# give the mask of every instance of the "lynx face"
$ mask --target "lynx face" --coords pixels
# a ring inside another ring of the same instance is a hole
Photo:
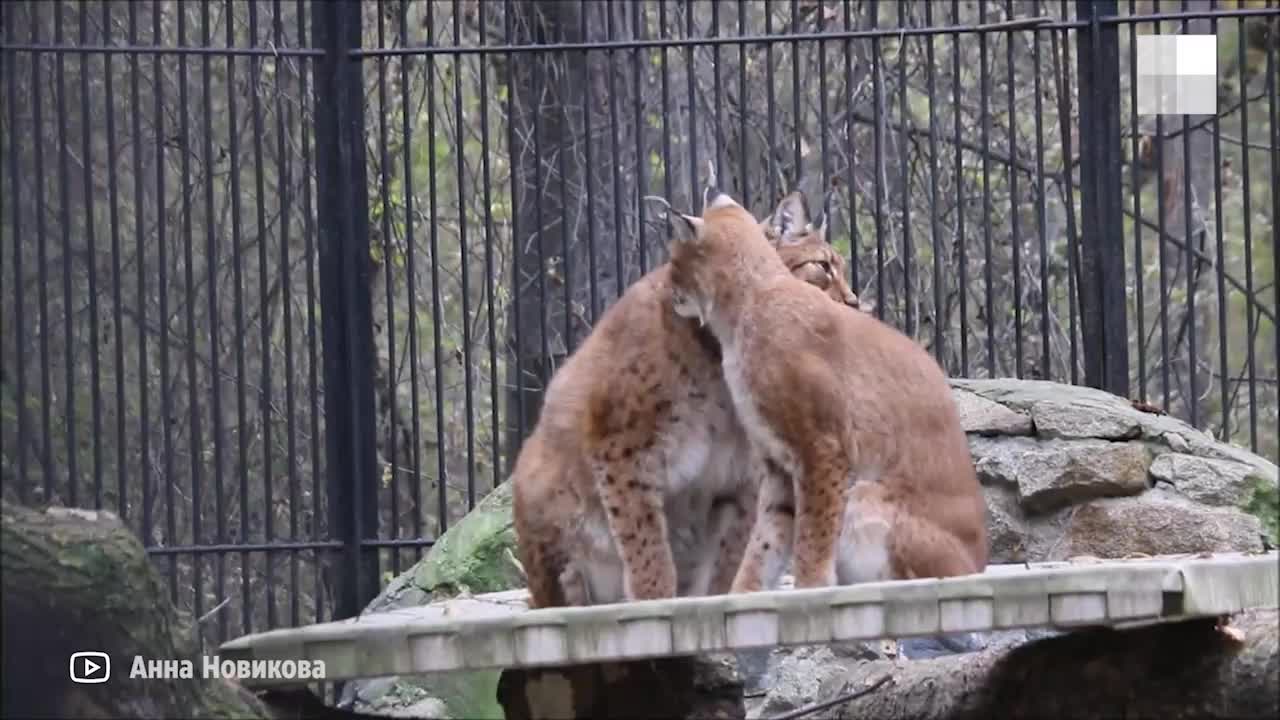
[[[844,276],[845,264],[839,252],[827,240],[827,213],[811,219],[805,196],[799,192],[793,192],[783,199],[776,210],[760,224],[765,236],[775,248],[790,272],[799,279],[816,286],[837,302],[856,308],[860,307],[859,299],[849,286]]]
[[[826,215],[811,220],[804,194],[794,191],[784,198],[773,213],[759,223],[759,227],[793,276],[820,289],[836,302],[857,309],[861,308],[860,300],[845,279],[845,263],[837,249],[828,242]],[[677,263],[673,268],[673,307],[678,316],[703,319],[712,308],[700,305],[698,297],[709,303],[709,295],[703,292],[699,278],[682,271],[691,264],[701,268],[703,258],[697,257],[694,263]],[[701,230],[700,219],[685,216],[685,220],[691,222],[696,229]],[[699,254],[699,247],[689,247],[685,253]]]

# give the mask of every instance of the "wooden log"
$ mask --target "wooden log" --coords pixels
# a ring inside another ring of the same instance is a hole
[[[806,717],[853,718],[978,720],[993,717],[1034,719],[1120,717],[1143,718],[1272,718],[1280,714],[1280,655],[1277,651],[1277,610],[1245,612],[1232,618],[1226,631],[1212,618],[1123,630],[1088,629],[1039,640],[1010,649],[991,648],[982,652],[915,661],[873,661],[857,667],[846,680],[840,695],[861,690],[888,676],[890,682],[856,699]]]
[[[498,686],[498,699],[507,720],[562,720],[566,718],[591,718],[595,720],[638,720],[652,718],[719,718],[734,720],[745,718],[741,683],[731,660],[711,657],[671,657],[661,659],[528,669],[508,669],[502,673]]]

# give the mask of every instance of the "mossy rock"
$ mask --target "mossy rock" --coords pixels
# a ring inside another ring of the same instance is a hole
[[[1274,483],[1262,478],[1254,478],[1254,486],[1251,494],[1244,506],[1245,510],[1258,517],[1267,533],[1272,546],[1280,545],[1280,488]]]
[[[515,560],[516,540],[513,521],[511,483],[502,483],[438,540],[423,559],[390,581],[382,593],[365,608],[366,613],[418,606],[463,594],[480,594],[524,587],[524,578]],[[346,684],[341,702],[358,711],[386,714],[412,707],[415,715],[448,718],[504,718],[496,697],[499,671],[477,671],[356,681]]]

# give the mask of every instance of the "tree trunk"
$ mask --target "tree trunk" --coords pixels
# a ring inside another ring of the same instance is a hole
[[[853,693],[889,675],[891,683],[852,701],[812,717],[977,720],[990,717],[1031,719],[1117,717],[1163,718],[1234,718],[1275,717],[1280,710],[1280,685],[1277,646],[1277,611],[1267,610],[1233,617],[1232,625],[1245,634],[1241,642],[1215,627],[1214,620],[1200,620],[1121,631],[1106,629],[1083,630],[1033,642],[1008,650],[994,648],[978,653],[915,661],[876,661],[861,666],[845,681],[845,690]]]
[[[606,52],[524,52],[502,64],[501,77],[511,84],[510,153],[515,186],[516,233],[512,236],[516,275],[509,344],[520,363],[508,362],[508,457],[512,462],[524,438],[538,418],[544,390],[555,369],[589,332],[596,315],[639,274],[636,223],[634,89],[620,59],[614,69]],[[627,37],[631,3],[599,3],[576,0],[540,0],[511,4],[514,45],[568,43],[605,40],[611,26],[616,37]]]

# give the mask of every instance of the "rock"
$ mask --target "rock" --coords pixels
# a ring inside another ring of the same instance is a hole
[[[1162,488],[1155,488],[1138,497],[1095,500],[1071,509],[1065,524],[1059,550],[1047,559],[1054,560],[1079,555],[1090,555],[1102,558],[1119,558],[1139,553],[1151,555],[1202,552],[1255,551],[1263,549],[1261,523],[1256,517],[1232,508],[1212,507],[1194,502]]]
[[[758,686],[763,692],[747,687],[746,718],[769,718],[802,707],[827,694],[827,688],[834,684],[863,662],[887,657],[870,643],[859,643],[857,649],[822,646],[803,646],[791,648],[778,648],[769,653],[768,669]]]
[[[443,535],[419,563],[392,580],[384,591],[367,606],[364,612],[378,612],[421,605],[461,593],[477,594],[523,587],[524,578],[514,559],[516,541],[511,510],[511,483],[503,483]],[[499,671],[472,672],[355,680],[345,685],[339,706],[363,712],[402,715],[415,708],[412,714],[421,717],[503,718],[496,696]]]
[[[415,718],[419,720],[449,719],[448,709],[444,701],[429,697],[406,707],[390,709],[387,714],[392,717],[400,717]]]
[[[1000,435],[1029,435],[1032,431],[1032,422],[1028,415],[1018,412],[968,391],[954,390],[953,397],[959,413],[961,426],[966,433],[983,436]]]
[[[518,566],[513,560],[516,542],[512,513],[512,489],[510,483],[503,483],[496,488],[436,542],[431,551],[417,567],[413,584],[433,597],[451,596],[463,591],[475,594],[505,590],[520,586],[525,581]]]
[[[1005,488],[996,486],[983,486],[987,509],[987,521],[989,544],[989,562],[995,564],[1026,561],[1028,554],[1027,538],[1029,529],[1018,506],[1016,493]]]
[[[1119,440],[1141,438],[1162,439],[1165,434],[1177,435],[1189,444],[1214,444],[1214,440],[1205,433],[1173,417],[1139,410],[1128,399],[1097,389],[1048,381],[1002,378],[998,379],[958,379],[952,381],[953,387],[969,391],[987,399],[1019,411],[1029,413],[1037,435],[1044,438],[1081,439],[1089,438]]]
[[[1057,440],[1040,441],[1026,438],[1004,438],[999,440],[972,439],[970,444],[980,478],[986,483],[1006,484],[1016,488],[1021,507],[1030,514],[1046,513],[1074,503],[1096,498],[1135,495],[1147,489],[1148,450],[1141,442],[1111,442],[1103,440],[1084,440],[1072,442]]]
[[[1255,466],[1235,461],[1200,457],[1181,453],[1163,453],[1151,463],[1150,474],[1154,479],[1167,483],[1187,498],[1205,504],[1220,506],[1243,507],[1251,497],[1256,483],[1264,480]]]

